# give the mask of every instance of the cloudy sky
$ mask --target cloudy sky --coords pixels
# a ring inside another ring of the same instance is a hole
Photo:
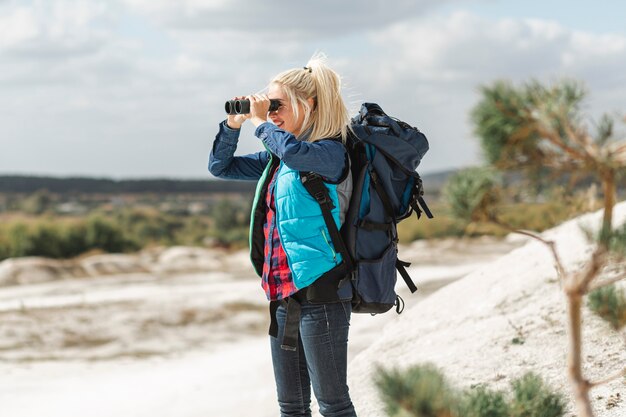
[[[333,67],[344,76],[344,98],[354,112],[362,101],[376,101],[389,113],[421,128],[428,136],[432,147],[420,167],[422,174],[478,164],[482,158],[467,113],[479,98],[478,87],[498,79],[524,81],[534,77],[548,82],[565,77],[584,80],[590,92],[587,108],[591,114],[626,111],[626,3],[622,1],[540,0],[512,1],[486,0],[177,0],[0,0],[0,174],[78,175],[123,178],[207,178],[206,157],[223,114],[224,99],[261,90],[273,75],[288,68],[303,66],[314,51],[325,51]],[[262,149],[248,125],[243,131],[239,152],[253,152]]]

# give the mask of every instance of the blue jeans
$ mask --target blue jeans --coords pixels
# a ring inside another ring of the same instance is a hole
[[[283,305],[279,306],[276,315],[278,326],[278,338],[271,337],[271,351],[281,417],[310,417],[311,384],[318,402],[321,414],[326,417],[355,417],[356,414],[349,395],[347,383],[347,347],[351,308],[350,301],[341,303],[317,304],[302,303],[302,307],[297,351],[281,350],[281,343],[285,327],[286,309]]]

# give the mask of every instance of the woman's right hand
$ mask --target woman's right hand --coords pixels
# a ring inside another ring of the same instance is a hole
[[[235,129],[240,129],[242,125],[250,116],[250,114],[240,114],[230,115],[230,113],[227,117],[227,124],[230,128]],[[233,100],[239,100],[247,98],[244,96],[240,96],[242,97],[234,97]]]

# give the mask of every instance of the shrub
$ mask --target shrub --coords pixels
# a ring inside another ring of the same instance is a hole
[[[375,382],[385,403],[387,412],[390,417],[412,416],[417,417],[454,417],[455,401],[456,397],[442,373],[432,365],[423,365],[410,368],[405,371],[392,370],[388,371],[379,368],[380,373]]]
[[[565,404],[562,396],[552,392],[546,387],[540,377],[531,373],[527,373],[521,378],[512,382],[513,394],[513,400],[511,406],[511,417],[560,417],[564,415]]]
[[[88,249],[101,249],[107,252],[122,252],[139,248],[137,244],[125,238],[123,231],[113,223],[97,216],[88,218],[86,225],[86,241]]]
[[[564,413],[564,401],[562,396],[549,390],[544,384],[539,376],[529,373],[511,383],[513,393],[509,395],[499,391],[493,391],[482,385],[460,393],[448,384],[443,374],[431,364],[412,367],[405,371],[378,369],[379,375],[375,381],[389,417],[562,417]]]
[[[626,257],[626,223],[619,228],[613,231],[608,238],[608,244],[610,249],[612,253],[616,255],[620,258]]]
[[[500,200],[500,189],[502,182],[501,176],[493,169],[481,167],[463,169],[452,176],[446,184],[442,192],[445,199],[447,200],[453,214],[459,218],[468,221],[482,221],[489,220],[493,216],[491,211]]]
[[[510,417],[509,407],[503,393],[490,390],[486,387],[482,385],[465,392],[465,396],[461,404],[461,410],[459,414],[464,417]]]
[[[28,255],[34,255],[55,258],[61,258],[64,253],[65,242],[58,226],[47,223],[39,223],[29,235],[29,242],[30,240]]]
[[[612,285],[606,287],[600,288],[590,293],[588,297],[588,306],[594,313],[608,322],[616,331],[626,325],[626,297],[623,291],[616,290],[616,286]]]
[[[66,226],[62,231],[64,244],[62,252],[62,257],[65,258],[76,256],[89,250],[86,237],[86,226],[84,222],[73,223]]]

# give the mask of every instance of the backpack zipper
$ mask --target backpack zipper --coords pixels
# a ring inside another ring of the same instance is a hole
[[[333,255],[333,260],[335,263],[337,262],[336,257],[336,253],[334,249],[330,243],[326,235],[325,229],[323,228],[320,229],[324,240],[331,251]]]

